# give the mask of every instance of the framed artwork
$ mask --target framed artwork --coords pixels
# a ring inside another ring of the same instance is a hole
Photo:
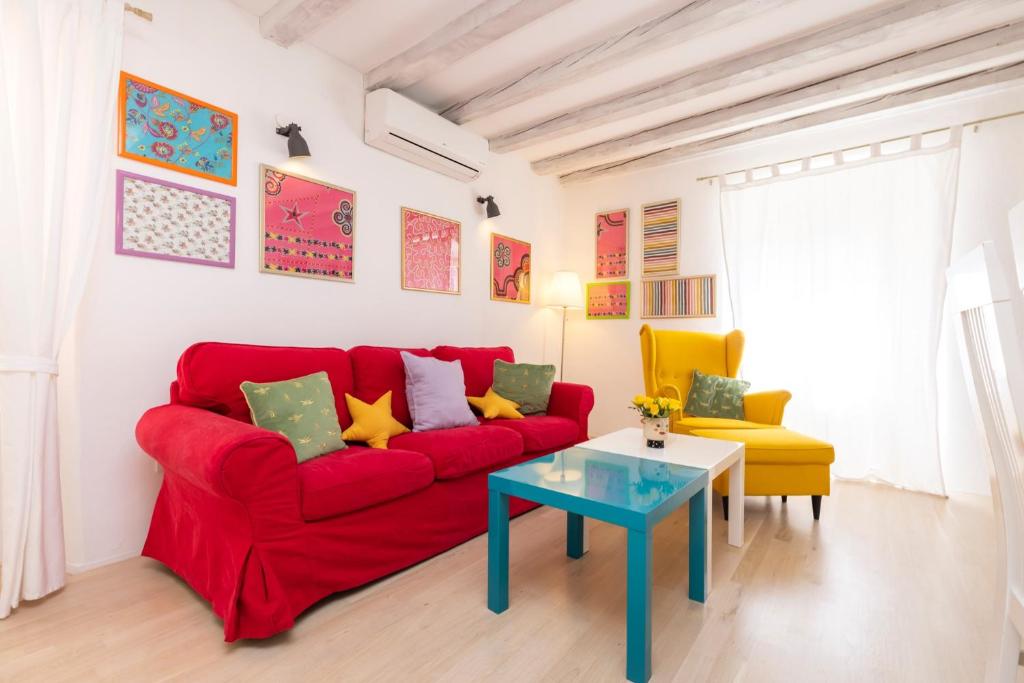
[[[688,277],[646,281],[642,282],[643,291],[642,318],[687,318],[716,317],[716,297],[715,288],[716,282],[714,274]]]
[[[356,196],[355,191],[261,164],[260,169],[261,194],[260,203],[260,224],[261,232],[260,271],[342,282],[354,282],[354,251]]]
[[[116,173],[116,221],[115,252],[120,254],[230,268],[234,268],[235,246],[236,198],[120,170]]]
[[[619,279],[628,277],[628,209],[619,209],[612,211],[595,214],[595,241],[596,245],[595,258],[595,279]]]
[[[401,211],[402,275],[402,288],[407,290],[457,294],[461,293],[461,224],[457,221],[413,209],[403,207]]]
[[[630,281],[617,281],[615,282],[593,282],[587,284],[586,317],[591,320],[608,319],[628,319],[630,315]]]
[[[679,225],[680,203],[677,199],[643,205],[642,210],[642,277],[654,277],[678,274]]]
[[[491,232],[490,254],[491,300],[530,304],[530,296],[531,247],[530,243]]]
[[[121,71],[119,93],[119,141],[118,154],[123,157],[231,185],[236,185],[237,155],[237,114]]]

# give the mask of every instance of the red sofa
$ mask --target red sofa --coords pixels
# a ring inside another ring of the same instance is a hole
[[[344,397],[346,392],[370,403],[390,389],[395,418],[410,426],[403,365],[397,348],[361,346],[350,349],[277,347],[199,342],[181,355],[169,404],[146,411],[135,431],[141,447],[165,468],[143,554],[164,563],[207,599],[224,622],[225,640],[268,637],[291,627],[296,616],[328,594],[353,588],[423,561],[486,531],[486,474],[497,469],[553,452],[585,439],[594,394],[589,387],[562,382],[553,386],[548,413],[519,420],[481,420],[480,426],[398,435],[385,451],[358,445],[299,464],[285,436],[253,426],[239,384],[245,380],[262,382],[282,380],[324,370],[330,377],[342,429],[351,423]],[[415,354],[462,362],[468,395],[483,395],[493,380],[493,360],[514,361],[510,347],[470,348],[444,346],[433,349],[404,349]],[[510,513],[520,514],[536,506],[513,499]]]

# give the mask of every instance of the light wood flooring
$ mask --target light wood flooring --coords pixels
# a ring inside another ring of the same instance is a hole
[[[222,624],[187,586],[156,562],[139,557],[74,577],[60,594],[23,606],[0,626],[0,681],[517,681],[623,681],[625,660],[625,535],[619,528],[594,523],[589,553],[576,562],[565,557],[565,514],[545,507],[513,521],[511,529],[511,608],[499,617],[486,610],[486,537],[480,537],[430,561],[368,587],[323,601],[301,617],[291,631],[266,641],[222,643]],[[657,527],[654,546],[653,681],[980,681],[983,675],[985,631],[993,600],[994,524],[988,498],[962,496],[946,499],[862,484],[836,483],[817,524],[813,524],[809,498],[748,498],[746,504],[746,545],[737,549],[726,544],[719,499],[715,499],[713,592],[705,607],[687,600],[686,509],[680,510]]]

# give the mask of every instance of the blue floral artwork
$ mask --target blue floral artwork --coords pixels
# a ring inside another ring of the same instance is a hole
[[[122,72],[120,94],[120,155],[125,157],[232,185],[236,184],[237,115],[230,112],[129,74]]]

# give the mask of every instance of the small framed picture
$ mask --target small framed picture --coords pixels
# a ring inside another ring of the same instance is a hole
[[[260,209],[261,243],[260,268],[263,272],[351,283],[354,279],[354,251],[356,196],[355,191],[265,165],[260,165],[261,194]]]
[[[595,278],[599,280],[604,279],[620,279],[628,277],[628,209],[619,209],[596,214],[595,219]]]
[[[490,271],[491,275],[491,300],[530,304],[531,243],[492,232],[491,237]]]
[[[628,319],[630,315],[630,281],[617,281],[615,282],[593,282],[587,284],[586,318],[590,320],[615,319]]]
[[[121,71],[119,90],[119,137],[118,154],[123,157],[230,185],[237,185],[237,139],[238,118],[235,113],[133,75]]]
[[[116,222],[115,251],[119,254],[229,268],[234,268],[236,200],[232,197],[159,179],[119,170],[116,174]]]
[[[401,212],[401,267],[402,288],[407,290],[454,294],[461,294],[461,224],[457,221],[414,209],[402,207]]]

